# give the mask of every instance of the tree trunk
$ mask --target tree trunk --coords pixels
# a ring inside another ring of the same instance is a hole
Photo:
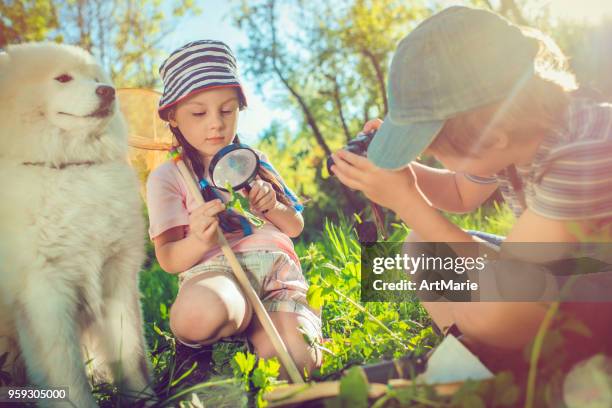
[[[383,99],[384,115],[382,116],[386,116],[388,112],[388,103],[385,84],[385,78],[379,63],[374,55],[369,51],[369,50],[365,49],[361,51],[371,62],[376,74],[378,85]]]
[[[272,41],[272,61],[273,69],[281,81],[289,91],[296,99],[302,110],[307,122],[313,133],[317,142],[324,151],[326,156],[330,155],[331,151],[324,139],[322,134],[312,113],[303,98],[284,76],[279,67],[278,68],[277,53],[276,30],[274,12],[275,1],[271,0],[268,4],[268,8],[271,27]]]
[[[345,139],[347,143],[353,138],[347,126],[344,114],[342,102],[340,95],[340,88],[338,82],[336,78],[331,76],[327,77],[334,83],[334,87],[333,96],[334,100],[345,136]]]
[[[272,63],[274,71],[283,84],[296,99],[302,110],[307,122],[313,133],[317,142],[325,152],[325,156],[331,155],[331,150],[327,144],[322,134],[314,116],[303,98],[284,76],[278,65],[276,47],[276,30],[274,14],[274,8],[275,0],[269,0],[268,7],[272,37]],[[360,201],[355,192],[346,187],[344,184],[340,183],[343,192],[348,202],[350,212],[353,213],[359,210],[360,206]]]

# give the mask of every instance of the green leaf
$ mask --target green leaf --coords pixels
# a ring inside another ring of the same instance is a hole
[[[355,213],[353,214],[355,218],[359,224],[363,223],[362,219],[361,218],[358,213]]]
[[[243,216],[255,227],[259,227],[263,225],[264,221],[250,212],[250,205],[248,199],[241,194],[236,193],[228,181],[224,187],[229,191],[230,195],[230,199],[226,205],[230,209]]]
[[[355,366],[350,368],[340,381],[340,392],[339,396],[343,406],[354,408],[367,407],[368,405],[368,392],[369,384],[362,368]]]
[[[316,309],[320,308],[323,305],[322,292],[323,291],[321,287],[317,285],[311,285],[308,290],[307,295],[307,300],[310,306]]]
[[[189,369],[177,379],[171,382],[171,386],[173,387],[180,383],[180,382],[191,374],[194,370],[198,364],[197,362],[193,362],[193,363],[190,369]]]
[[[253,373],[251,380],[256,388],[264,388],[266,385],[268,381],[267,375],[266,375],[265,371],[259,368],[256,368]]]
[[[164,303],[160,303],[159,307],[160,311],[160,316],[164,321],[168,316],[167,311],[167,307]]]
[[[233,361],[236,365],[239,373],[243,375],[248,375],[253,369],[255,365],[256,359],[255,355],[248,353],[246,354],[242,352],[238,352],[234,357]]]

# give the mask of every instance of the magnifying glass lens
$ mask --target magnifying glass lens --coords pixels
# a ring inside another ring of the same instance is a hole
[[[254,176],[256,172],[258,163],[258,159],[255,153],[249,149],[237,149],[229,152],[219,159],[215,165],[212,175],[212,180],[214,185],[220,188],[225,188],[228,182],[234,189],[244,188]]]

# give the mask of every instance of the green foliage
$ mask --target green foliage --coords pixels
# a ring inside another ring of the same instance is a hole
[[[340,382],[340,390],[339,399],[342,406],[348,407],[363,408],[368,407],[368,382],[365,374],[361,368],[357,367],[351,367],[343,377]]]
[[[298,242],[295,246],[310,286],[308,298],[313,306],[322,308],[324,342],[307,338],[308,343],[324,352],[323,367],[308,374],[308,380],[320,380],[349,366],[400,357],[413,349],[418,356],[432,349],[441,340],[431,329],[429,318],[420,304],[415,301],[402,303],[360,302],[360,248],[350,221],[341,216],[336,223],[326,220],[324,229],[312,243]],[[147,261],[140,282],[149,354],[153,369],[159,406],[178,405],[182,407],[213,406],[240,407],[250,405],[264,406],[263,394],[278,384],[279,362],[275,359],[257,359],[242,342],[219,342],[212,347],[212,364],[209,371],[203,371],[199,364],[182,358],[177,353],[176,340],[168,328],[168,310],[176,295],[176,277],[161,270],[149,244]],[[328,406],[422,407],[426,406],[453,407],[505,407],[520,406],[524,396],[525,382],[507,372],[501,372],[493,380],[480,382],[467,381],[453,396],[438,396],[432,386],[391,387],[376,400],[368,399],[369,386],[359,367],[352,367],[340,381],[340,396],[325,401]],[[539,338],[541,352],[532,400],[535,406],[555,406],[559,404],[559,390],[572,361],[568,359],[566,338],[569,333],[587,340],[591,335],[589,329],[579,320],[555,315],[551,327]],[[504,232],[507,208],[494,208],[455,219],[465,228]],[[115,386],[105,383],[94,386],[94,394],[102,407],[118,406],[124,397]],[[409,231],[403,224],[394,224],[391,240],[401,242]],[[3,370],[5,355],[0,355],[0,381],[11,382]],[[525,359],[531,358],[533,352],[531,346],[526,350]]]
[[[18,0],[0,3],[0,48],[9,43],[48,40],[78,45],[93,53],[118,87],[137,87],[152,88],[159,83],[157,69],[162,60],[161,43],[180,23],[182,17],[188,15],[198,15],[201,11],[192,0],[174,0],[162,8],[160,0],[90,0],[86,1],[68,0]],[[169,10],[173,18],[171,22],[163,10]]]
[[[156,325],[165,331],[169,332],[168,319],[168,315],[170,307],[175,298],[178,291],[177,277],[162,270],[155,258],[154,248],[152,242],[147,241],[147,260],[144,266],[145,270],[141,275],[139,285],[142,296],[141,299],[144,320],[149,323],[147,326],[147,336],[149,339],[153,338],[152,325]]]
[[[263,394],[271,389],[274,379],[278,377],[280,369],[280,364],[277,358],[265,359],[259,359],[254,355],[250,353],[237,352],[232,361],[232,365],[234,372],[235,378],[241,378],[243,384],[246,391],[250,391],[257,392],[257,406],[262,407],[266,405],[263,399]]]
[[[52,0],[17,0],[19,1],[0,2],[0,48],[4,48],[8,44],[12,44],[29,41],[40,41],[48,38],[61,41],[61,37],[50,35],[52,31],[58,28],[58,16]]]
[[[393,303],[371,302],[361,305],[360,300],[360,247],[354,231],[346,219],[341,219],[339,226],[327,221],[322,236],[307,246],[303,243],[298,243],[295,248],[299,254],[304,272],[310,283],[310,287],[307,296],[313,307],[324,305],[323,312],[324,336],[328,338],[322,349],[326,354],[322,368],[312,374],[314,378],[333,372],[350,363],[364,363],[386,358],[399,357],[407,351],[416,347],[424,352],[434,344],[431,337],[422,335],[422,331],[429,322],[424,309],[417,303]],[[396,224],[391,240],[404,240],[406,229]],[[421,339],[416,344],[409,341],[415,338]]]
[[[335,178],[324,180],[323,174],[326,158],[331,152],[337,150],[362,129],[363,123],[371,117],[383,117],[387,110],[385,78],[391,55],[398,41],[427,11],[421,2],[405,2],[393,0],[347,1],[330,2],[320,1],[305,2],[297,0],[288,1],[256,0],[242,2],[234,9],[233,18],[237,27],[248,33],[249,44],[239,50],[244,73],[262,91],[266,88],[266,97],[274,104],[295,110],[295,119],[303,118],[296,132],[290,134],[284,124],[275,121],[263,137],[261,147],[271,158],[289,185],[300,195],[308,200],[304,215],[320,231],[324,217],[333,218],[339,208],[349,213],[362,211],[366,206],[366,201],[339,184]],[[310,239],[312,231],[307,227],[305,233]]]
[[[236,193],[228,181],[225,187],[230,193],[230,198],[226,205],[227,209],[231,209],[240,215],[244,216],[253,226],[258,227],[263,226],[263,220],[256,216],[250,212],[250,204],[247,198],[241,194]]]

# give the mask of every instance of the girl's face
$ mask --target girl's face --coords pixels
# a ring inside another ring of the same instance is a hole
[[[205,164],[209,162],[211,157],[224,147],[231,143],[236,133],[239,108],[239,102],[237,90],[232,87],[223,87],[205,90],[187,98],[178,105],[174,112],[169,115],[170,126],[178,127],[185,138],[201,154]]]

